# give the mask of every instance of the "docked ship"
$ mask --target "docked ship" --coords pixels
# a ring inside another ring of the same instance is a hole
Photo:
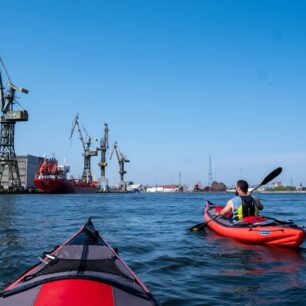
[[[49,193],[92,193],[97,192],[98,186],[99,185],[97,181],[90,181],[88,182],[76,179],[68,179],[67,175],[70,169],[70,166],[65,166],[59,165],[57,160],[54,158],[45,158],[43,162],[42,162],[36,175],[34,181],[36,187],[40,192]]]
[[[69,181],[72,185],[75,191],[73,192],[78,193],[93,193],[97,192],[99,186],[99,182],[97,181],[90,181],[88,182],[77,179],[70,179]]]
[[[67,179],[67,174],[69,171],[69,166],[62,166],[58,165],[58,161],[54,158],[45,158],[41,164],[35,177],[34,182],[35,186],[40,192],[51,193],[74,193],[75,189],[71,181]]]

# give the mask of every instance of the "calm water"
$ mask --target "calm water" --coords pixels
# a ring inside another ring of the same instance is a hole
[[[207,229],[204,233],[187,233],[186,228],[202,221],[203,205],[206,199],[222,204],[229,198],[229,194],[142,194],[46,195],[0,195],[0,287],[2,288],[19,276],[24,270],[37,262],[37,257],[44,251],[48,251],[68,238],[91,216],[97,228],[111,245],[119,248],[120,255],[151,290],[158,300],[164,305],[269,305],[306,305],[306,246],[305,242],[298,250],[241,244],[216,235]],[[259,196],[265,205],[265,214],[284,220],[293,219],[297,224],[306,225],[306,194],[264,194]]]

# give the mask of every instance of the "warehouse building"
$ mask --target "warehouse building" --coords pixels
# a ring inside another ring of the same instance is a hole
[[[36,174],[37,173],[39,166],[44,159],[43,157],[38,157],[31,155],[28,155],[24,156],[17,156],[17,160],[19,169],[20,177],[22,186],[26,189],[32,188],[36,188],[34,184],[35,173]],[[8,188],[8,167],[5,167],[3,174],[2,180],[2,184],[4,188]]]

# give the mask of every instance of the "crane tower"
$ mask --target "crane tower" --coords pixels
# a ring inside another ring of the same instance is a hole
[[[125,163],[130,162],[125,155],[121,153],[117,144],[117,142],[115,142],[113,146],[113,147],[110,158],[111,159],[114,152],[115,150],[119,165],[120,183],[120,189],[124,191],[126,191],[126,184],[124,180],[124,174],[128,173],[126,172],[124,167]]]
[[[97,164],[100,166],[101,172],[100,185],[100,189],[107,191],[109,187],[108,186],[108,182],[106,178],[106,168],[107,164],[106,159],[106,153],[109,147],[108,137],[109,129],[107,123],[105,123],[104,126],[104,135],[100,142],[100,147],[97,148],[97,151],[101,151],[101,161]]]
[[[86,134],[86,138],[83,137],[83,135],[79,122],[79,115],[77,114],[74,119],[72,125],[71,133],[70,136],[70,140],[72,137],[76,126],[77,128],[79,133],[79,137],[81,141],[83,147],[83,151],[82,155],[84,156],[84,164],[83,173],[81,179],[82,181],[87,183],[92,181],[91,164],[91,157],[93,156],[97,156],[97,151],[92,151],[90,150],[91,144],[93,139],[88,134],[85,128],[83,126],[83,129]]]
[[[15,128],[16,122],[23,121],[28,121],[28,113],[25,109],[19,110],[14,110],[14,105],[17,103],[15,94],[17,90],[18,91],[28,95],[29,91],[26,89],[16,86],[12,83],[7,71],[1,58],[0,57],[0,62],[6,75],[8,88],[6,92],[2,82],[1,70],[0,73],[0,98],[2,115],[0,121],[1,125],[0,152],[0,187],[3,188],[3,175],[6,165],[8,169],[8,186],[10,190],[19,191],[23,190],[21,183],[20,175],[14,146]]]

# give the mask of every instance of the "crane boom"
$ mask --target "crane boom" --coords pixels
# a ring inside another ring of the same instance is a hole
[[[79,124],[79,114],[77,114],[74,119],[72,125],[72,127],[70,135],[70,140],[72,137],[76,126],[77,128],[79,133],[79,137],[81,141],[84,151],[86,150],[86,148],[84,138],[81,130]]]
[[[0,97],[1,105],[1,109],[3,109],[4,105],[3,106],[4,102],[4,89],[2,81],[1,71],[0,73]]]
[[[83,126],[83,129],[86,134],[86,140],[84,139],[82,131],[80,127],[79,120],[79,115],[77,114],[74,118],[70,135],[70,140],[72,137],[74,132],[76,127],[77,127],[79,133],[79,137],[81,141],[83,147],[83,151],[82,155],[84,156],[84,165],[82,177],[82,181],[88,183],[92,181],[91,164],[91,157],[93,156],[97,156],[97,150],[93,151],[90,150],[92,139],[87,133],[87,132]]]
[[[124,174],[128,173],[127,172],[125,169],[125,163],[130,162],[127,158],[119,149],[117,142],[116,141],[113,145],[112,151],[111,153],[110,160],[112,157],[114,152],[115,152],[118,160],[119,165],[120,183],[120,189],[123,189],[121,190],[126,191],[126,184],[124,180]]]

